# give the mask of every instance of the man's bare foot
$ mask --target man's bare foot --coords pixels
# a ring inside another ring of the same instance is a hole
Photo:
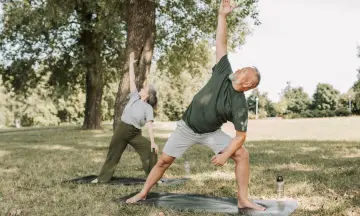
[[[134,196],[126,200],[126,203],[135,203],[141,200],[145,200],[146,199],[146,195],[141,195],[143,194],[139,193]]]
[[[264,207],[259,205],[252,202],[248,200],[244,201],[246,202],[242,202],[238,201],[238,208],[242,209],[243,208],[248,208],[260,211],[264,211],[267,209]]]

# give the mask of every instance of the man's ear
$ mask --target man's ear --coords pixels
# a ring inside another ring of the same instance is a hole
[[[249,88],[252,87],[253,83],[251,82],[247,82],[243,84],[243,87]]]

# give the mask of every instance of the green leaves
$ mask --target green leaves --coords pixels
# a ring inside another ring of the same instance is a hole
[[[351,100],[352,98],[353,104],[353,109],[355,112],[359,114],[360,112],[360,68],[358,69],[357,82],[356,80],[352,88],[353,94]],[[358,51],[358,54],[357,54],[360,59],[360,46],[357,47]]]
[[[255,114],[256,112],[256,98],[258,98],[258,112],[260,115],[260,117],[275,116],[276,114],[276,112],[272,103],[268,97],[267,92],[265,92],[261,93],[256,87],[247,98],[247,102],[249,111],[250,113]]]
[[[157,63],[158,69],[163,72],[169,73],[175,76],[181,75],[181,72],[187,71],[194,75],[200,74],[204,72],[204,70],[209,62],[210,58],[210,47],[206,41],[199,42],[198,44],[195,44],[191,41],[187,41],[180,46],[174,45],[166,50],[167,55],[162,56]]]
[[[4,82],[8,88],[9,89],[14,88],[15,93],[20,94],[25,94],[28,86],[33,88],[41,78],[41,77],[37,75],[33,67],[34,63],[34,59],[20,59],[13,62],[12,63],[9,67],[5,68],[2,72],[2,77]]]
[[[289,82],[288,85],[285,89],[283,93],[283,96],[286,101],[288,111],[292,113],[300,113],[308,109],[310,104],[311,104],[311,100],[309,96],[304,90],[302,87],[291,87]]]
[[[323,83],[319,83],[316,88],[315,92],[313,96],[313,105],[315,109],[324,110],[335,110],[336,108],[340,92],[334,88],[333,87],[332,85]]]
[[[33,85],[27,86],[25,81],[32,80],[33,84],[39,80],[35,78],[43,75],[38,70],[29,72],[29,67],[24,70],[23,61],[30,63],[32,68],[42,65],[48,72],[52,72],[50,84],[57,85],[61,90],[85,81],[79,79],[84,72],[83,61],[89,57],[84,55],[81,51],[81,44],[79,43],[80,31],[87,29],[95,32],[98,37],[93,39],[93,42],[103,44],[103,49],[99,50],[102,54],[103,60],[107,66],[103,71],[111,71],[105,74],[104,79],[108,80],[115,76],[114,70],[110,69],[119,65],[120,54],[124,46],[124,24],[121,16],[123,8],[123,1],[108,0],[94,1],[87,0],[81,1],[64,0],[66,1],[47,0],[45,1],[26,1],[22,2],[18,1],[7,3],[4,7],[3,27],[0,39],[0,50],[4,57],[4,63],[8,64],[4,79],[5,82],[11,82],[18,91],[25,91]],[[88,22],[82,20],[78,11],[83,10],[93,18]],[[20,83],[22,83],[21,89],[18,89]]]
[[[157,69],[152,76],[152,81],[155,85],[157,89],[158,94],[159,102],[157,110],[158,117],[156,118],[162,121],[174,121],[179,120],[190,103],[195,93],[200,90],[209,78],[209,74],[204,72],[200,74],[195,75],[188,71],[182,71],[179,75],[174,75],[170,73],[165,73]]]
[[[191,43],[191,41],[185,45],[189,46],[185,49],[182,47],[174,46],[167,51],[169,54],[160,58],[156,65],[156,69],[152,70],[151,80],[155,85],[158,92],[159,102],[157,112],[160,120],[171,121],[180,119],[185,110],[192,100],[194,94],[202,88],[206,83],[211,75],[211,69],[213,65],[210,60],[211,59],[210,48],[207,42],[203,41],[198,44]],[[191,51],[186,54],[184,50],[188,50]]]
[[[201,0],[193,0],[191,1],[161,1],[157,11],[157,49],[165,54],[168,47],[173,45],[178,46],[183,46],[190,41],[193,43],[197,43],[203,40],[207,40],[211,43],[213,43],[215,39],[217,20],[217,12],[221,1]],[[228,18],[228,28],[229,44],[232,49],[244,43],[246,34],[250,33],[248,27],[248,23],[245,22],[245,18],[249,18],[255,25],[259,24],[258,19],[258,15],[256,11],[256,6],[257,0],[245,0],[241,7],[236,9]]]

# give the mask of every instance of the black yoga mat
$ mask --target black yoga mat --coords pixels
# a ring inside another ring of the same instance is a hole
[[[176,210],[188,210],[209,212],[226,213],[237,215],[256,216],[261,216],[266,215],[273,216],[287,216],[294,212],[298,205],[297,200],[285,200],[281,201],[271,200],[254,200],[252,201],[267,208],[267,211],[258,211],[247,209],[239,209],[237,206],[237,200],[232,198],[228,198],[214,197],[195,194],[185,194],[163,193],[149,193],[146,200],[140,201],[134,204],[137,205],[153,205],[159,207],[164,207]],[[120,198],[114,201],[124,203],[126,200],[136,194],[136,193]],[[129,205],[135,205],[133,204],[126,204]]]
[[[116,184],[131,185],[144,184],[146,180],[147,179],[139,178],[138,178],[118,177],[112,177],[112,178],[109,182],[105,183],[99,183],[102,184]],[[68,183],[87,184],[93,184],[90,182],[98,177],[95,175],[88,175],[90,176],[86,176],[72,179],[71,180],[63,181],[63,183]],[[173,185],[182,183],[190,179],[188,178],[180,178],[168,179],[164,178],[163,180],[162,178],[158,184],[159,186],[164,185],[164,186],[169,185]],[[100,184],[98,183],[97,183],[95,184]]]
[[[128,185],[141,184],[145,183],[146,179],[138,178],[117,177],[112,177],[110,181],[103,184],[121,184]],[[69,183],[86,184],[93,184],[90,182],[97,178],[97,176],[95,175],[90,175],[88,176],[80,177],[65,181],[62,183]]]

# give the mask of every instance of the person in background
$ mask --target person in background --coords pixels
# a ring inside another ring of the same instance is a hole
[[[156,106],[158,101],[157,97],[157,93],[153,85],[146,85],[139,92],[136,87],[134,69],[134,53],[132,52],[129,58],[130,89],[130,98],[122,114],[121,121],[117,127],[111,141],[106,159],[98,177],[91,182],[94,183],[102,182],[102,183],[110,181],[115,171],[115,169],[128,143],[132,146],[139,155],[142,163],[142,167],[147,177],[151,170],[157,162],[157,156],[153,157],[151,155],[155,153],[157,155],[159,149],[154,140],[153,124],[154,118],[154,109]],[[150,140],[147,139],[141,135],[141,128],[146,124],[147,124]]]

